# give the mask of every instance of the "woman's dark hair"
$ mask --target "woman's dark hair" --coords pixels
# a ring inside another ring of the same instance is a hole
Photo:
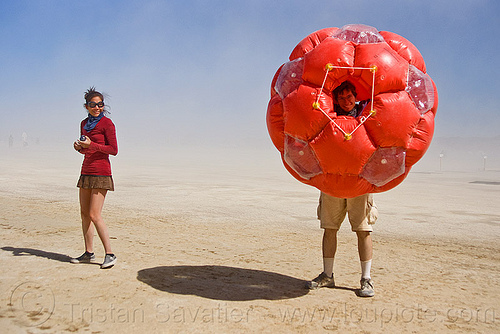
[[[104,103],[104,95],[100,92],[96,90],[94,86],[92,86],[84,93],[84,97],[85,101],[84,107],[86,107],[89,102],[91,102],[92,98],[97,97],[95,96],[99,97]],[[106,112],[104,113],[109,114],[109,106],[106,104],[105,104],[103,112]]]
[[[339,94],[347,90],[351,91],[352,94],[356,97],[357,95],[355,86],[352,83],[348,81],[344,81],[343,83],[333,90],[333,92],[332,92],[336,100],[337,100]]]
[[[93,86],[86,90],[84,97],[83,95],[83,97],[85,100],[85,104],[88,104],[93,98],[97,96],[101,98],[102,102],[104,102],[104,97],[100,92],[96,91],[94,86]]]

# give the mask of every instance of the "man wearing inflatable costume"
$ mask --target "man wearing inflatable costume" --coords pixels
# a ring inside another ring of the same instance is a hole
[[[318,213],[321,225],[324,229],[323,242],[324,272],[307,283],[307,288],[334,287],[333,265],[337,242],[337,232],[347,213],[353,231],[357,234],[362,273],[359,296],[370,297],[374,295],[373,283],[370,276],[372,253],[371,226],[377,218],[377,210],[371,194],[390,190],[402,182],[410,171],[412,166],[424,155],[430,144],[434,130],[434,119],[438,104],[438,94],[434,83],[426,71],[425,63],[419,51],[411,42],[394,33],[359,24],[354,24],[338,28],[327,28],[316,31],[299,42],[290,55],[289,60],[278,69],[272,81],[266,121],[271,140],[280,153],[284,166],[298,181],[315,187],[321,191]]]
[[[375,223],[377,216],[377,209],[374,203],[372,194],[365,194],[352,198],[340,198],[331,196],[321,191],[317,212],[321,225],[324,230],[322,247],[324,271],[317,277],[306,284],[309,289],[316,289],[322,287],[335,287],[333,272],[333,267],[337,244],[337,233],[347,213],[352,230],[356,232],[358,243],[358,251],[362,269],[361,286],[358,295],[362,297],[374,297],[374,289],[370,273],[372,258],[372,244],[371,233],[373,229],[371,225]],[[333,107],[338,116],[347,116],[358,117],[366,106],[369,100],[356,103],[356,89],[349,81],[345,81],[332,92],[337,104]]]

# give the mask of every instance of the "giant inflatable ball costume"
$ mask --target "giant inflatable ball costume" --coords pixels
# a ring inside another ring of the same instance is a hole
[[[434,130],[434,119],[438,104],[438,97],[435,84],[426,72],[425,62],[416,47],[406,39],[392,32],[381,31],[369,26],[357,24],[342,27],[321,29],[304,38],[293,50],[288,61],[278,69],[272,81],[271,96],[267,112],[267,125],[271,140],[280,153],[285,167],[296,179],[335,197],[350,198],[364,194],[387,191],[403,181],[414,164],[423,156],[430,144]],[[349,81],[356,87],[357,101],[370,100],[359,117],[339,116],[334,112],[335,99],[331,92],[344,81]]]

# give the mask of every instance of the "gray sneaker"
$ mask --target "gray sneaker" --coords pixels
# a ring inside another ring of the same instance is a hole
[[[311,281],[306,282],[306,288],[311,289],[316,289],[324,287],[328,287],[331,288],[335,287],[334,277],[332,274],[332,277],[328,277],[323,271],[320,275]]]
[[[373,297],[374,295],[374,288],[372,279],[362,278],[360,282],[361,286],[360,290],[359,291],[359,297]]]
[[[101,269],[105,269],[114,266],[117,260],[116,256],[113,254],[106,254],[105,257],[104,261],[101,265]]]
[[[79,257],[70,259],[70,262],[74,264],[83,263],[89,263],[95,260],[95,256],[94,253],[85,252],[84,254],[83,254]]]

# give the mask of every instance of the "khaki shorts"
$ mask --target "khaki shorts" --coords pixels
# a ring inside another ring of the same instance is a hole
[[[347,213],[350,222],[352,231],[367,231],[372,232],[373,230],[372,226],[378,218],[378,210],[373,200],[373,194],[367,194],[352,198],[336,198],[321,192],[318,206],[317,213],[321,228],[338,230],[339,229]]]

